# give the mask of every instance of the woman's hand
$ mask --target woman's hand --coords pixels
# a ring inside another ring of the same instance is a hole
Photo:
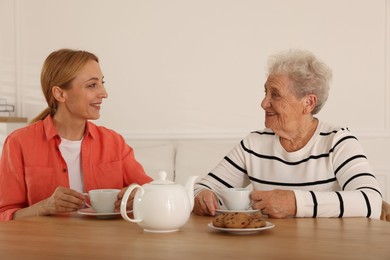
[[[75,211],[84,207],[84,195],[80,193],[69,188],[61,187],[57,187],[56,189],[50,197],[35,204],[25,208],[20,209],[14,213],[13,218],[14,219],[33,216],[37,216],[50,215],[60,213],[70,212]]]
[[[115,203],[115,209],[116,211],[120,211],[121,202],[124,195],[128,187],[124,187],[126,188],[122,188],[120,192],[118,194],[117,201]],[[130,195],[128,200],[127,203],[127,211],[132,210],[133,208],[133,203],[135,194],[138,189],[134,189]]]
[[[277,190],[265,191],[261,191],[257,190],[253,191],[251,195],[252,202],[252,208],[261,210],[262,214],[267,215],[272,218],[285,218],[291,216],[295,216],[296,212],[296,204],[295,195],[293,191],[289,190],[285,190],[275,189]]]
[[[213,192],[209,190],[203,190],[195,197],[194,206],[193,212],[199,215],[210,215],[214,216],[216,214],[216,210],[219,209],[218,202],[218,200],[214,192]]]
[[[60,213],[69,212],[75,211],[84,207],[84,195],[76,191],[69,188],[63,187],[57,187],[51,196],[47,199],[42,202],[40,209],[40,215],[48,215]]]

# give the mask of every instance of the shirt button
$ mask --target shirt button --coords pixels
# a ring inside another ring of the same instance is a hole
[[[64,173],[68,171],[67,170],[65,167],[63,170]]]

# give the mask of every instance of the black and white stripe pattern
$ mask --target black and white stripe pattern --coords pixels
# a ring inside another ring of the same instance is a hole
[[[196,186],[196,193],[205,188],[212,189],[219,195],[219,189],[226,187],[242,187],[252,184],[255,189],[261,190],[284,189],[294,190],[297,203],[297,217],[338,217],[361,216],[379,219],[382,197],[378,183],[366,157],[356,137],[346,128],[342,128],[319,122],[316,132],[305,147],[295,152],[286,152],[279,142],[279,137],[269,129],[253,132],[246,137]]]

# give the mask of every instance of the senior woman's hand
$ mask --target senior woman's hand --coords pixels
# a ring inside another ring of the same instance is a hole
[[[291,216],[295,216],[296,212],[296,204],[295,195],[293,191],[289,190],[285,190],[275,189],[277,190],[263,191],[256,190],[251,193],[251,198],[253,202],[252,204],[252,208],[261,210],[262,214],[267,215],[272,218],[285,218]]]
[[[193,212],[199,215],[209,215],[213,216],[216,214],[216,210],[219,209],[218,202],[218,200],[214,192],[213,192],[209,190],[203,190],[195,197],[194,206]]]

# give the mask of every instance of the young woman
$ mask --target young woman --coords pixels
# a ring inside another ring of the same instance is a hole
[[[119,208],[121,199],[127,186],[133,183],[144,184],[152,180],[144,171],[142,166],[135,160],[132,148],[127,145],[122,136],[112,130],[88,122],[99,118],[103,99],[108,97],[104,84],[104,77],[100,68],[98,58],[90,52],[66,49],[61,49],[50,54],[44,63],[41,74],[41,85],[48,107],[27,126],[17,130],[10,134],[5,141],[0,162],[0,220],[11,220],[29,216],[46,215],[75,211],[85,206],[83,193],[92,189],[111,188],[122,189],[115,206]]]

